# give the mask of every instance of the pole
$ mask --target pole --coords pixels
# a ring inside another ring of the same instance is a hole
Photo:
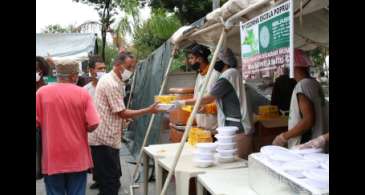
[[[144,139],[143,143],[140,150],[136,166],[133,173],[132,181],[134,181],[134,179],[138,171],[139,165],[140,167],[140,163],[142,156],[143,152],[143,148],[145,147],[148,138],[156,115],[154,114],[152,114],[149,123]],[[170,58],[168,64],[161,86],[159,93],[159,95],[162,95],[164,89],[167,81],[168,73],[170,72],[171,66],[175,53],[176,48],[174,47]],[[149,165],[145,165],[143,166],[147,166]],[[145,182],[147,182],[146,180]]]
[[[221,47],[224,39],[226,35],[225,29],[223,28],[221,35],[216,48],[210,65],[208,70],[207,77],[203,84],[203,88],[200,90],[195,104],[192,112],[188,119],[186,127],[178,149],[176,154],[174,158],[173,167],[172,165],[172,170],[170,170],[165,182],[162,190],[160,195],[165,195],[167,190],[167,187],[171,179],[176,167],[178,161],[187,138],[188,133],[190,130],[192,126],[193,119],[194,119],[197,112],[203,96],[203,94],[207,87],[207,85],[210,79],[218,54]]]

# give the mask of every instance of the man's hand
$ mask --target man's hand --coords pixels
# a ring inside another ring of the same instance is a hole
[[[284,133],[281,133],[281,134],[277,136],[274,140],[272,144],[274,145],[283,146],[287,143],[288,140],[284,138]]]
[[[157,113],[161,111],[159,109],[158,111],[158,106],[159,102],[156,102],[154,103],[147,108],[148,113]]]

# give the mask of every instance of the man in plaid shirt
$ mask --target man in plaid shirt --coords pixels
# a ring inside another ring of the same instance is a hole
[[[119,149],[121,148],[122,126],[125,119],[136,117],[146,114],[158,112],[157,102],[146,108],[138,110],[130,110],[125,108],[124,101],[125,92],[124,89],[125,83],[133,73],[136,64],[133,56],[125,52],[121,52],[115,60],[113,70],[100,79],[96,88],[96,102],[97,110],[100,116],[101,121],[92,138],[95,142],[95,162],[94,173],[100,180],[100,195],[117,195],[120,187],[121,168],[119,154]]]

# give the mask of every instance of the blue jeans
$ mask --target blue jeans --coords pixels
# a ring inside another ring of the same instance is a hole
[[[44,180],[46,188],[47,195],[85,195],[86,191],[85,192],[86,188],[87,172],[85,171],[83,172],[75,173],[55,174],[57,175],[44,176]]]

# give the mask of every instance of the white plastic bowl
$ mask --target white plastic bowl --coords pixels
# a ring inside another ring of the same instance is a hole
[[[195,159],[202,160],[214,160],[214,154],[209,152],[210,153],[202,153],[198,151],[194,151],[194,153],[193,151]]]
[[[217,142],[218,147],[217,148],[217,149],[222,150],[231,150],[236,148],[236,143],[223,143]]]
[[[208,152],[212,153],[216,150],[217,146],[217,144],[215,143],[197,143],[196,146],[198,152],[203,153],[210,153]]]
[[[226,157],[230,157],[235,155],[237,151],[237,149],[227,150],[221,150],[217,149],[217,151],[220,155],[221,156]]]
[[[220,163],[228,163],[233,162],[237,159],[236,158],[235,156],[221,156],[218,152],[215,156],[216,160]]]
[[[205,168],[213,165],[214,164],[214,160],[204,160],[194,159],[193,161],[195,165],[196,166],[201,168]]]
[[[219,143],[235,143],[235,136],[224,136],[217,134],[215,136],[217,139]]]
[[[157,108],[158,110],[167,111],[173,108],[175,106],[173,104],[169,104],[159,103]]]
[[[215,130],[217,130],[219,135],[226,136],[231,136],[235,134],[236,132],[237,130],[238,132],[238,127],[234,126],[226,126],[224,127],[219,127]]]

